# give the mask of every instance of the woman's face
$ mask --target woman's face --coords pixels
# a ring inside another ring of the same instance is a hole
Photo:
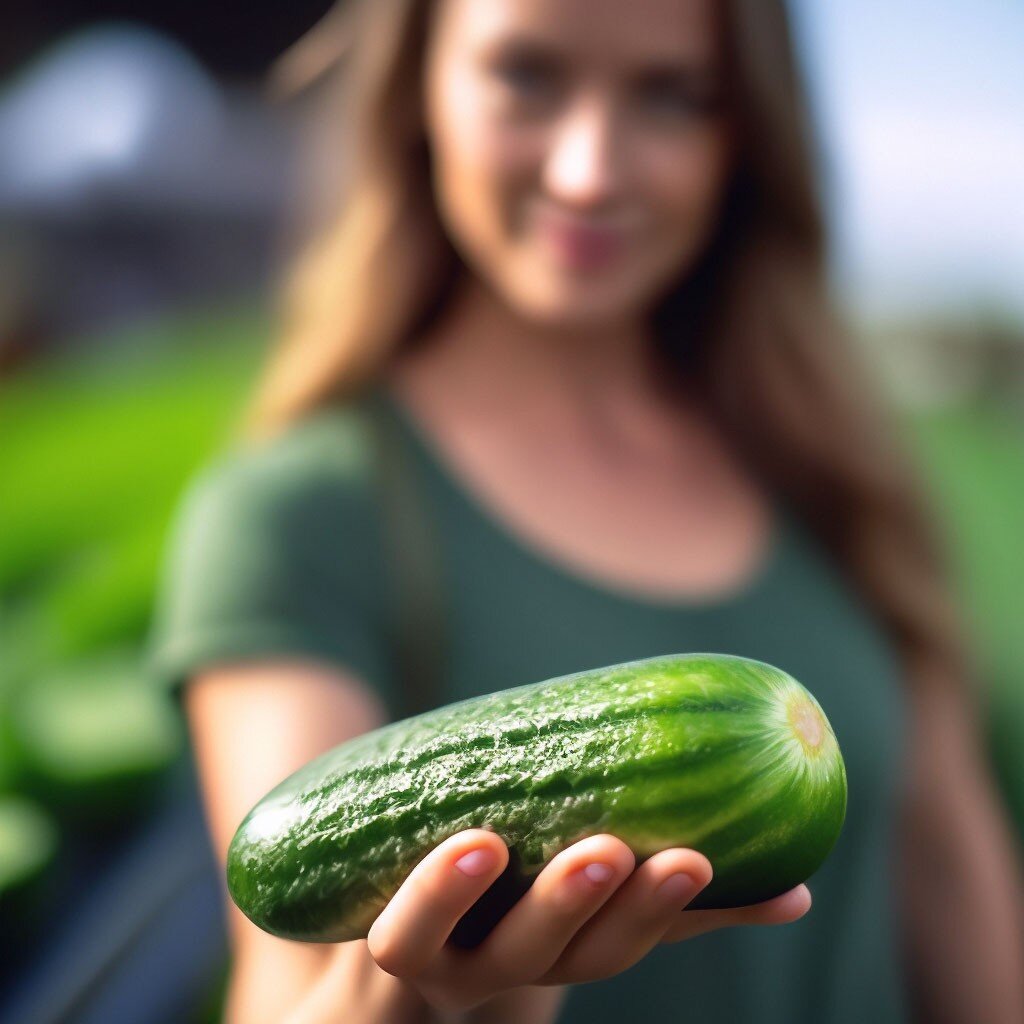
[[[425,55],[424,123],[433,157],[435,195],[443,225],[468,266],[508,302],[530,318],[562,323],[599,322],[639,315],[691,265],[713,226],[731,161],[731,131],[723,106],[725,82],[714,0],[437,0]]]

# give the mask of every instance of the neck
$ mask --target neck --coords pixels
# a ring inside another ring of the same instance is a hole
[[[474,278],[463,280],[441,321],[428,333],[412,360],[428,366],[435,382],[442,381],[446,399],[467,413],[492,417],[521,412],[525,403],[533,414],[558,406],[565,412],[565,402],[586,418],[614,415],[614,408],[652,402],[665,395],[667,375],[656,366],[650,327],[636,320],[579,325],[541,324],[526,320]]]

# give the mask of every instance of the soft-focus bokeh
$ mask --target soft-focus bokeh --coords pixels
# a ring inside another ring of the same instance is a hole
[[[271,100],[265,82],[270,63],[330,6],[313,1],[286,5],[152,5],[143,17],[115,4],[52,5],[6,17],[0,53],[0,908],[0,1018],[13,1020],[216,1021],[225,963],[219,891],[202,828],[184,732],[175,707],[141,678],[140,660],[169,520],[185,480],[220,446],[270,340],[270,285],[280,262],[295,168],[298,109]],[[801,0],[793,5],[825,151],[837,294],[930,480],[984,673],[988,749],[1019,836],[1024,836],[1024,541],[1024,132],[1024,64],[1019,58],[1024,8],[1001,0],[835,4]]]

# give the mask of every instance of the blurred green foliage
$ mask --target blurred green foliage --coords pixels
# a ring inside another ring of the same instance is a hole
[[[73,355],[41,361],[0,384],[0,476],[4,491],[0,512],[0,792],[15,801],[0,853],[0,898],[32,879],[56,857],[54,835],[73,841],[74,833],[140,813],[185,746],[180,719],[169,696],[142,684],[142,655],[167,534],[178,497],[192,473],[225,442],[257,370],[268,327],[260,317],[247,311],[204,314],[145,325],[95,343],[79,342]]]
[[[947,539],[952,568],[987,698],[986,715],[987,739],[993,763],[1020,835],[1024,836],[1024,684],[1024,629],[1020,623],[1024,600],[1024,421],[1006,405],[970,403],[907,417],[908,436],[934,496],[934,508]]]
[[[132,569],[160,547],[160,529],[182,482],[227,427],[251,381],[264,324],[252,316],[196,318],[169,329],[164,325],[138,330],[77,356],[40,364],[4,383],[0,397],[0,475],[10,499],[0,504],[0,594],[40,585],[47,573],[88,577],[104,564],[114,576],[132,577]]]

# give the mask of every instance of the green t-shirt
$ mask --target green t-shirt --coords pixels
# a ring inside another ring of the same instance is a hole
[[[805,918],[785,926],[729,928],[657,950],[616,978],[571,988],[560,1022],[685,1021],[695,1024],[894,1024],[910,1020],[899,940],[894,881],[896,805],[905,723],[903,680],[877,623],[793,513],[779,503],[770,553],[746,587],[710,600],[654,600],[626,593],[583,575],[530,548],[466,490],[407,413],[385,396],[384,404],[409,455],[416,483],[438,526],[451,645],[442,703],[589,668],[673,652],[728,652],[777,664],[805,684],[824,707],[840,743],[848,773],[849,797],[845,827],[827,862],[809,881],[815,903]],[[367,453],[344,407],[319,411],[260,449],[221,456],[196,477],[182,501],[170,547],[151,646],[153,672],[165,685],[178,686],[195,670],[214,661],[268,655],[304,655],[344,667],[377,691],[394,713],[401,705],[396,666],[387,642],[389,589],[384,582],[381,519],[366,473]]]

